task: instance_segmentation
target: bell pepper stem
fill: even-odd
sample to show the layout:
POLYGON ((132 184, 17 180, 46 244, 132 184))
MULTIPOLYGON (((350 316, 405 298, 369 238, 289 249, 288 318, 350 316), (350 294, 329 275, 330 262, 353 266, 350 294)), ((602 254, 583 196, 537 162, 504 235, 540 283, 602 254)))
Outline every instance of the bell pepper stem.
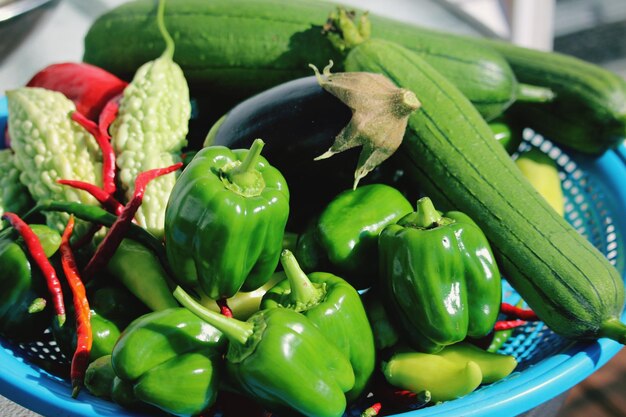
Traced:
POLYGON ((280 261, 289 282, 291 289, 291 299, 297 310, 305 310, 311 306, 317 304, 324 297, 324 291, 311 282, 308 277, 300 267, 293 253, 289 249, 284 249, 281 254, 280 261))
POLYGON ((417 227, 426 228, 431 228, 436 226, 440 224, 442 217, 440 214, 435 208, 431 200, 427 197, 422 197, 417 202, 417 208, 416 212, 415 223, 417 227))
POLYGON ((181 303, 181 305, 197 316, 221 331, 231 342, 245 345, 248 340, 251 336, 253 332, 253 324, 222 315, 213 311, 209 310, 198 303, 186 292, 178 285, 173 293, 174 297, 181 303))
POLYGON ((222 180, 229 189, 238 194, 248 197, 260 195, 265 186, 263 175, 255 167, 264 145, 263 139, 255 139, 244 159, 241 163, 224 168, 221 175, 223 175, 222 180))
POLYGON ((231 175, 235 175, 248 172, 253 169, 259 157, 264 146, 264 141, 261 139, 255 139, 248 152, 245 158, 239 166, 235 168, 231 171, 231 175))

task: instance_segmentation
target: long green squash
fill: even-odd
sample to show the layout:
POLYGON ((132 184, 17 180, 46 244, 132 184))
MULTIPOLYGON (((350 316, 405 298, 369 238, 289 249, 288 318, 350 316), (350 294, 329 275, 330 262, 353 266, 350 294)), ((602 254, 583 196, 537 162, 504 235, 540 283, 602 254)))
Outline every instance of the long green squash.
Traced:
MULTIPOLYGON (((175 60, 183 70, 193 93, 207 92, 226 110, 242 99, 273 86, 289 80, 310 75, 309 62, 322 67, 331 59, 335 62, 335 69, 341 70, 343 57, 321 33, 329 14, 335 10, 334 4, 315 0, 177 0, 168 3, 165 12, 165 22, 176 42, 175 60)), ((430 31, 422 31, 416 36, 415 27, 379 17, 372 17, 373 35, 403 43, 419 54, 461 90, 488 120, 499 115, 517 99, 527 95, 527 90, 519 85, 506 61, 489 47, 482 46, 473 41, 456 39, 430 31)), ((85 37, 84 61, 103 67, 123 77, 128 77, 143 63, 158 56, 163 49, 163 42, 156 27, 154 15, 156 9, 154 0, 135 0, 113 9, 96 20, 85 37)), ((527 99, 536 100, 531 94, 527 99)))
POLYGON ((525 48, 501 41, 485 40, 476 40, 477 43, 494 48, 509 62, 517 78, 522 82, 549 88, 556 94, 556 99, 550 103, 538 104, 521 104, 512 109, 516 117, 527 125, 554 140, 586 153, 597 154, 623 141, 626 136, 626 81, 618 75, 599 66, 568 55, 525 48))
MULTIPOLYGON (((523 103, 511 108, 516 117, 551 139, 584 153, 599 154, 622 141, 626 135, 626 81, 599 66, 568 56, 518 47, 506 42, 490 41, 420 28, 409 24, 372 16, 373 36, 399 43, 417 53, 462 91, 489 121, 520 98, 518 82, 549 88, 556 93, 556 99, 549 104, 523 103)), ((184 70, 193 93, 203 89, 211 91, 213 112, 219 115, 243 98, 284 81, 308 75, 308 62, 322 67, 329 59, 335 59, 337 70, 341 70, 341 55, 333 51, 329 43, 319 36, 322 24, 333 7, 328 3, 314 0, 179 0, 170 2, 166 14, 167 26, 172 29, 177 42, 176 60, 184 70)), ((101 66, 119 75, 128 76, 141 64, 158 56, 163 46, 153 19, 154 1, 136 0, 106 13, 93 24, 85 39, 85 61, 101 66)))
POLYGON ((489 239, 503 274, 546 324, 560 335, 576 339, 585 338, 610 337, 622 343, 626 343, 626 326, 618 320, 624 306, 624 284, 619 273, 600 252, 554 211, 522 175, 504 149, 493 138, 489 127, 463 95, 448 81, 417 55, 402 46, 385 41, 369 40, 354 48, 345 59, 345 70, 382 73, 399 86, 414 91, 422 104, 422 108, 410 116, 406 135, 398 152, 405 160, 417 185, 440 206, 463 211, 478 223, 489 239))

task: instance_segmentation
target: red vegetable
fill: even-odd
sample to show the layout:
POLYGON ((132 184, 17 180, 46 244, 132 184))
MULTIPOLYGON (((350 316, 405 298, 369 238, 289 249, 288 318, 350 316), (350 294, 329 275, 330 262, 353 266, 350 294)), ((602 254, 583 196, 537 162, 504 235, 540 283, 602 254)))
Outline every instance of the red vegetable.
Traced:
POLYGON ((528 322, 527 321, 518 319, 513 319, 515 320, 505 320, 497 321, 494 326, 494 331, 508 330, 511 329, 519 327, 524 325, 528 322))
POLYGON ((175 171, 181 167, 183 163, 178 163, 168 167, 154 169, 140 173, 135 180, 135 189, 133 197, 126 205, 100 244, 84 269, 83 274, 86 278, 93 276, 95 272, 104 267, 108 261, 116 251, 131 225, 133 219, 142 202, 145 189, 149 182, 158 177, 175 171))
POLYGON ((90 317, 90 308, 86 294, 85 288, 80 277, 73 253, 69 242, 74 226, 74 218, 72 214, 63 233, 60 248, 62 266, 73 296, 73 301, 76 317, 76 325, 77 345, 72 359, 70 375, 72 384, 72 397, 76 397, 84 383, 85 372, 89 364, 89 358, 91 350, 93 338, 90 317))
POLYGON ((40 87, 60 92, 75 103, 77 111, 84 115, 90 120, 97 121, 100 113, 106 104, 125 89, 127 83, 102 68, 81 62, 54 63, 40 71, 26 84, 30 87, 40 87))
POLYGON ((524 320, 529 321, 538 321, 539 319, 533 310, 529 309, 526 309, 519 307, 506 303, 502 303, 500 309, 503 314, 515 317, 515 318, 524 320))
POLYGON ((22 237, 26 245, 30 255, 42 272, 46 280, 47 286, 53 302, 59 325, 62 326, 65 322, 66 316, 61 285, 54 268, 49 261, 45 253, 37 235, 33 231, 16 213, 6 212, 2 215, 2 219, 7 220, 11 225, 22 237))
MULTIPOLYGON (((98 125, 94 122, 88 119, 78 111, 72 113, 72 120, 78 123, 86 129, 95 139, 101 151, 103 159, 102 176, 103 190, 110 195, 114 194, 116 190, 115 175, 116 157, 112 146, 110 142, 110 136, 108 133, 108 127, 115 117, 116 109, 114 112, 106 115, 107 117, 102 119, 102 123, 98 125)), ((115 107, 118 104, 114 103, 115 107)), ((111 106, 107 105, 107 108, 111 106)))

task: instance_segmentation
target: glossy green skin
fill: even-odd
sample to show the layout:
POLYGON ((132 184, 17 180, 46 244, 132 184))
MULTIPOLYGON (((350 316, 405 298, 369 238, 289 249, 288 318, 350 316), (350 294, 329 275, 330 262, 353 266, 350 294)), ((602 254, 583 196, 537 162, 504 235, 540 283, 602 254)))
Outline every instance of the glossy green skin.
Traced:
POLYGON ((390 358, 382 363, 382 372, 388 383, 399 389, 418 393, 426 390, 430 392, 432 402, 446 401, 453 400, 468 394, 475 390, 482 383, 482 375, 480 366, 473 361, 461 360, 453 360, 435 354, 413 351, 409 349, 398 349, 390 358))
POLYGON ((170 197, 166 211, 165 230, 166 252, 169 263, 175 266, 175 277, 181 285, 191 287, 199 285, 211 299, 230 298, 240 290, 249 291, 256 289, 266 283, 278 264, 285 227, 289 212, 289 192, 284 177, 260 155, 254 167, 262 174, 265 185, 259 196, 245 197, 227 188, 220 177, 220 170, 229 164, 245 159, 248 150, 230 150, 225 147, 216 146, 205 148, 198 152, 178 179, 170 197))
MULTIPOLYGON (((45 281, 38 266, 31 259, 22 239, 18 237, 16 232, 6 229, 0 238, 0 335, 15 341, 29 341, 38 339, 49 324, 52 310, 51 306, 46 306, 41 312, 29 313, 28 308, 35 299, 44 298, 49 301, 49 297, 45 281)), ((46 255, 50 258, 57 250, 61 242, 60 234, 44 225, 31 225, 32 229, 38 236, 46 255)))
POLYGON ((463 342, 448 346, 436 354, 453 361, 462 363, 471 361, 476 363, 480 367, 482 375, 482 383, 487 384, 495 382, 508 376, 517 367, 517 360, 513 356, 486 351, 468 342, 463 342))
POLYGON ((141 243, 130 239, 124 239, 107 264, 106 271, 113 276, 149 308, 154 311, 177 307, 178 304, 172 295, 168 284, 170 279, 159 259, 153 251, 141 243))
POLYGON ((399 322, 411 344, 417 349, 427 352, 437 352, 445 346, 464 340, 467 336, 476 337, 484 336, 491 331, 498 315, 501 298, 501 277, 488 243, 483 233, 469 217, 459 212, 447 212, 444 217, 452 220, 452 223, 426 229, 414 227, 411 223, 415 213, 408 214, 396 224, 387 227, 380 233, 379 246, 382 284, 399 322))
POLYGON ((124 382, 132 384, 135 398, 174 415, 188 415, 199 414, 214 402, 217 394, 219 370, 219 359, 225 348, 226 341, 221 332, 183 308, 173 308, 144 315, 132 322, 123 333, 112 352, 112 365, 116 375, 124 382))
MULTIPOLYGON (((92 346, 90 354, 90 362, 112 353, 115 344, 123 331, 131 321, 148 312, 147 308, 137 299, 125 289, 112 286, 106 286, 87 293, 90 304, 91 312, 90 320, 92 329, 92 346)), ((72 357, 76 347, 76 329, 74 308, 71 293, 68 288, 65 304, 68 318, 67 323, 60 328, 56 321, 51 322, 53 335, 61 351, 68 359, 72 357)))
POLYGON ((266 293, 261 303, 261 309, 276 308, 282 307, 300 310, 350 361, 354 372, 355 380, 354 386, 346 395, 349 401, 354 400, 362 394, 369 382, 375 367, 376 352, 372 332, 363 304, 357 291, 347 281, 333 274, 320 272, 307 274, 311 282, 324 290, 324 296, 317 304, 306 306, 303 310, 296 307, 291 300, 291 288, 288 280, 281 281, 266 293))
POLYGON ((312 322, 301 314, 289 309, 277 308, 260 311, 247 320, 255 326, 255 334, 244 347, 231 343, 226 357, 227 361, 226 368, 229 376, 235 383, 237 387, 272 411, 280 411, 288 415, 294 411, 306 416, 314 417, 341 417, 346 409, 346 393, 354 386, 354 375, 350 363, 345 357, 321 332, 312 322))
POLYGON ((321 213, 315 227, 314 236, 321 250, 321 257, 327 258, 331 267, 335 269, 351 283, 359 288, 366 288, 373 282, 377 269, 377 241, 379 233, 386 225, 394 223, 403 216, 413 211, 411 203, 395 188, 382 184, 371 184, 344 191, 335 197, 321 213))
POLYGON ((493 133, 495 138, 505 149, 509 154, 513 154, 518 148, 522 140, 522 128, 513 125, 515 124, 503 117, 500 117, 488 123, 493 133))

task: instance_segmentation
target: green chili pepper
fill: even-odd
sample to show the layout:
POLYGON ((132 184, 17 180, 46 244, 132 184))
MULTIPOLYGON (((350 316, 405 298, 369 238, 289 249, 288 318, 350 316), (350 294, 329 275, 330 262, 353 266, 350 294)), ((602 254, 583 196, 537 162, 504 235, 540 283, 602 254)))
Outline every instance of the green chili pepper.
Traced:
MULTIPOLYGON (((176 415, 191 415, 198 414, 214 403, 217 393, 220 371, 220 359, 225 348, 226 340, 219 331, 184 308, 173 308, 147 314, 133 321, 120 337, 112 353, 112 365, 116 375, 123 381, 117 384, 131 384, 133 395, 136 399, 176 415)), ((121 402, 128 396, 121 396, 121 402)))
POLYGON ((134 294, 140 300, 153 311, 161 310, 180 306, 173 297, 169 285, 170 279, 166 271, 155 254, 144 245, 131 239, 124 239, 106 265, 106 270, 134 294))
POLYGON ((218 314, 203 307, 196 302, 179 287, 174 291, 175 297, 195 314, 223 331, 230 342, 226 356, 226 372, 237 388, 258 401, 272 411, 295 411, 306 416, 327 417, 341 417, 346 409, 346 394, 354 385, 354 374, 348 360, 317 328, 308 318, 290 309, 278 308, 259 311, 245 322, 218 314))
POLYGON ((517 366, 517 361, 513 356, 489 352, 471 344, 466 342, 461 342, 456 344, 447 346, 436 354, 456 362, 474 362, 480 367, 482 375, 482 383, 492 383, 502 379, 509 375, 517 366))
POLYGON ((501 277, 488 242, 481 230, 467 215, 459 212, 449 212, 442 216, 434 207, 427 196, 418 201, 416 211, 400 219, 397 224, 387 226, 380 235, 379 248, 381 271, 381 280, 391 308, 409 341, 416 349, 434 353, 444 346, 462 341, 468 336, 478 338, 486 335, 491 331, 498 316, 501 298, 501 277))
POLYGON ((171 265, 176 265, 174 273, 179 283, 188 287, 199 285, 210 298, 218 299, 231 297, 240 290, 251 291, 263 285, 268 280, 278 264, 286 222, 289 212, 289 193, 285 180, 280 172, 274 168, 260 155, 264 141, 256 139, 250 150, 231 150, 220 146, 208 147, 199 151, 176 182, 166 210, 165 245, 168 259, 171 265))
MULTIPOLYGON (((30 257, 23 241, 14 230, 7 228, 0 237, 0 334, 12 340, 19 341, 28 341, 38 339, 49 324, 52 312, 51 306, 46 306, 46 300, 50 298, 44 277, 38 267, 30 257)), ((59 233, 44 225, 31 225, 31 229, 37 236, 43 247, 45 256, 49 258, 58 250, 61 240, 59 233)))
POLYGON ((355 378, 354 386, 346 395, 349 402, 361 395, 369 382, 375 367, 375 350, 372 332, 359 294, 347 281, 333 274, 321 272, 313 272, 307 276, 301 269, 292 253, 288 250, 282 250, 281 263, 287 278, 268 291, 261 302, 261 309, 278 308, 288 308, 304 314, 340 350, 351 363, 355 378))
POLYGON ((482 383, 482 375, 480 366, 472 361, 455 361, 442 356, 405 349, 399 349, 386 361, 382 362, 382 371, 387 381, 393 386, 416 393, 427 391, 431 393, 431 400, 435 402, 452 400, 468 394, 475 390, 482 383))
POLYGON ((358 288, 370 287, 378 270, 377 241, 379 234, 386 225, 391 224, 412 211, 412 206, 400 192, 391 186, 380 184, 371 184, 344 191, 336 196, 321 212, 317 221, 312 225, 313 230, 305 231, 296 254, 299 260, 302 256, 304 270, 317 270, 327 267, 323 262, 326 258, 330 266, 358 288), (315 250, 319 253, 309 253, 315 250))

